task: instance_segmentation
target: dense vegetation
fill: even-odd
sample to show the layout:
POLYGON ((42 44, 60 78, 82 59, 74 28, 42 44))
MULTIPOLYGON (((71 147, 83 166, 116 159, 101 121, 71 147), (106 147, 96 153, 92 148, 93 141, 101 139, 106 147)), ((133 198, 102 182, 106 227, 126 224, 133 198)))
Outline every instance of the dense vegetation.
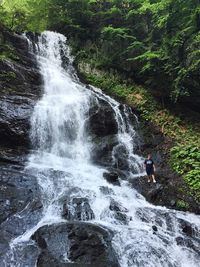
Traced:
POLYGON ((165 134, 173 138, 176 143, 171 152, 171 162, 176 172, 183 176, 196 198, 200 201, 199 189, 200 185, 200 147, 199 128, 190 121, 185 122, 167 109, 170 105, 174 110, 179 103, 182 112, 189 107, 195 111, 200 111, 200 0, 113 0, 109 1, 103 0, 3 0, 0 12, 0 19, 2 24, 15 31, 42 31, 46 29, 56 30, 68 36, 71 43, 78 62, 84 62, 97 69, 103 70, 107 73, 120 73, 126 81, 125 85, 109 75, 101 77, 87 76, 88 80, 95 85, 100 85, 116 96, 121 97, 134 104, 140 111, 144 119, 152 120, 161 127, 165 134), (162 105, 157 103, 152 96, 162 101, 162 105), (137 85, 131 86, 133 79, 137 85))
POLYGON ((1 10, 1 18, 8 27, 17 30, 30 30, 39 31, 47 28, 61 31, 69 36, 74 42, 74 46, 79 52, 79 56, 87 59, 95 65, 99 67, 108 69, 112 68, 123 72, 137 81, 152 87, 156 96, 169 97, 174 101, 187 101, 192 103, 191 106, 198 108, 199 102, 196 97, 200 95, 199 71, 200 67, 200 0, 120 0, 114 0, 110 1, 100 0, 37 0, 33 1, 29 0, 5 0, 1 10))

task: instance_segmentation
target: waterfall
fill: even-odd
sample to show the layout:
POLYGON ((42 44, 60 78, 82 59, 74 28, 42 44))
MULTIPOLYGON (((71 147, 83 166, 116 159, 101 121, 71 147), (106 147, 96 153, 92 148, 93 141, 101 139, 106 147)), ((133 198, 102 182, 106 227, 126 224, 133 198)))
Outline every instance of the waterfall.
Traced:
MULTIPOLYGON (((181 212, 149 204, 135 189, 130 186, 128 179, 140 179, 143 174, 143 159, 135 153, 135 147, 138 141, 138 135, 133 126, 134 115, 128 107, 119 103, 103 93, 100 89, 86 86, 80 82, 73 67, 73 61, 66 39, 63 35, 52 32, 43 32, 34 46, 34 50, 43 79, 43 95, 36 105, 32 115, 30 136, 33 149, 26 168, 27 172, 36 174, 41 193, 41 200, 43 207, 42 215, 33 227, 25 229, 23 234, 10 241, 10 249, 3 260, 3 266, 34 267, 36 260, 33 255, 33 260, 26 259, 26 247, 34 245, 31 237, 39 228, 45 225, 52 225, 58 222, 75 221, 88 221, 92 224, 100 226, 113 233, 112 245, 121 267, 198 267, 200 260, 200 253, 199 249, 200 241, 200 222, 199 217, 193 214, 181 212), (117 133, 112 136, 116 137, 111 153, 110 168, 115 171, 119 170, 119 180, 120 186, 110 183, 104 178, 105 174, 110 172, 108 167, 93 161, 94 151, 98 146, 90 129, 91 106, 97 112, 102 102, 111 109, 117 126, 117 133), (191 236, 185 236, 180 225, 183 221, 190 225, 195 234, 191 236), (122 156, 126 159, 126 168, 120 167, 119 161, 122 156), (63 202, 67 210, 67 215, 63 218, 63 202)), ((65 262, 71 262, 68 258, 68 248, 66 248, 65 262)))

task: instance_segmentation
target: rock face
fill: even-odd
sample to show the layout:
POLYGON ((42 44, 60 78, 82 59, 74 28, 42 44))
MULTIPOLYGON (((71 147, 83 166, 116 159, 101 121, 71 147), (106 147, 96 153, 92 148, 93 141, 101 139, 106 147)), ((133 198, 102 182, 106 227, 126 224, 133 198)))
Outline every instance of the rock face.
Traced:
POLYGON ((0 147, 18 147, 29 148, 29 139, 28 135, 30 127, 30 117, 36 101, 41 93, 41 77, 37 66, 35 57, 28 52, 28 44, 25 38, 15 34, 11 34, 3 29, 0 35, 1 44, 0 48, 3 55, 0 59, 0 132, 0 147))
MULTIPOLYGON (((12 239, 22 234, 27 230, 34 226, 38 222, 42 215, 42 204, 39 199, 39 189, 36 177, 31 172, 25 171, 23 167, 24 159, 22 156, 20 165, 20 158, 19 155, 15 162, 11 163, 5 162, 0 161, 0 229, 1 233, 0 246, 0 262, 2 256, 5 256, 5 252, 7 251, 9 243, 12 239)), ((10 155, 10 161, 14 158, 15 154, 10 155)), ((7 154, 6 160, 9 159, 7 154)))
POLYGON ((112 108, 105 100, 99 98, 98 103, 93 103, 89 112, 89 117, 90 117, 88 125, 88 129, 89 128, 91 133, 98 137, 104 137, 110 135, 117 134, 118 130, 118 126, 112 108))
POLYGON ((94 163, 105 166, 109 166, 112 162, 112 150, 118 143, 117 135, 118 131, 118 127, 114 112, 113 112, 112 108, 109 103, 104 100, 100 98, 98 99, 92 99, 90 105, 91 106, 89 110, 87 125, 87 130, 92 139, 93 144, 92 153, 92 159, 94 163))
POLYGON ((4 255, 8 247, 10 240, 23 233, 38 222, 42 213, 42 204, 39 199, 39 189, 36 177, 31 173, 24 169, 30 145, 29 139, 30 119, 34 106, 41 93, 41 79, 38 67, 37 68, 35 57, 28 52, 28 44, 25 38, 16 34, 12 34, 1 28, 0 35, 0 229, 1 233, 0 246, 0 258, 4 255))
POLYGON ((62 223, 49 226, 45 226, 39 229, 31 238, 36 241, 37 246, 40 248, 41 252, 38 258, 37 263, 37 267, 46 267, 53 266, 55 267, 68 266, 77 267, 75 266, 84 267, 88 266, 103 267, 119 267, 118 260, 117 262, 116 256, 111 246, 111 235, 104 229, 94 225, 87 223, 62 223))

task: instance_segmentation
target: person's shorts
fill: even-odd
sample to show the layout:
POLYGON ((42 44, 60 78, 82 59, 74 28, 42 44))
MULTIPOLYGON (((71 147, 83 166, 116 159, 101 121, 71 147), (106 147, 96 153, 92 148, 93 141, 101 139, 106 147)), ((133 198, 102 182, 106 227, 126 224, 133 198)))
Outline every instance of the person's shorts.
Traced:
POLYGON ((146 172, 148 176, 153 175, 154 174, 154 170, 152 169, 147 169, 146 172))

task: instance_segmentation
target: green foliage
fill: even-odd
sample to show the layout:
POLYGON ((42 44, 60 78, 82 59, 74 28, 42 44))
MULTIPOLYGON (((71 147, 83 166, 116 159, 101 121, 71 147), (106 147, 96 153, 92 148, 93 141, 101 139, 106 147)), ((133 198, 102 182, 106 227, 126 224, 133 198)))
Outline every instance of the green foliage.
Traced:
POLYGON ((184 210, 188 210, 189 206, 189 204, 182 200, 178 200, 176 204, 176 207, 179 209, 184 210))
POLYGON ((200 54, 199 32, 200 28, 200 15, 199 2, 196 0, 183 1, 163 0, 157 0, 153 1, 147 0, 111 1, 107 2, 101 1, 88 1, 65 1, 65 8, 68 10, 63 17, 66 22, 64 28, 68 23, 67 32, 73 39, 80 40, 77 49, 84 49, 91 58, 95 59, 98 65, 107 69, 112 68, 125 72, 130 76, 134 75, 142 83, 145 78, 147 85, 155 87, 162 94, 171 98, 173 102, 181 101, 184 98, 196 97, 200 96, 200 84, 199 80, 200 54), (96 45, 96 49, 92 50, 90 46, 96 45))
POLYGON ((126 33, 129 31, 125 28, 115 28, 111 26, 106 26, 108 27, 104 27, 101 32, 103 37, 103 38, 111 40, 113 40, 113 38, 117 40, 121 39, 130 38, 132 37, 126 33))
POLYGON ((190 0, 186 1, 180 0, 122 0, 103 1, 87 0, 4 0, 0 10, 0 18, 1 22, 11 29, 17 31, 29 30, 39 32, 45 29, 51 29, 59 31, 63 33, 69 37, 74 46, 74 51, 84 50, 89 57, 96 61, 96 64, 107 69, 112 68, 127 74, 127 76, 133 76, 142 84, 144 82, 175 103, 187 99, 191 98, 195 99, 200 97, 200 36, 200 15, 199 0, 190 0))
POLYGON ((183 176, 186 182, 189 186, 191 189, 192 194, 195 195, 196 199, 200 202, 200 146, 197 142, 195 143, 190 142, 187 144, 180 144, 172 148, 171 153, 171 159, 172 165, 175 171, 183 176))
POLYGON ((50 0, 4 0, 1 5, 0 8, 0 23, 4 24, 5 26, 11 30, 21 32, 26 30, 39 32, 44 30, 47 29, 48 17, 50 5, 49 7, 50 0))

